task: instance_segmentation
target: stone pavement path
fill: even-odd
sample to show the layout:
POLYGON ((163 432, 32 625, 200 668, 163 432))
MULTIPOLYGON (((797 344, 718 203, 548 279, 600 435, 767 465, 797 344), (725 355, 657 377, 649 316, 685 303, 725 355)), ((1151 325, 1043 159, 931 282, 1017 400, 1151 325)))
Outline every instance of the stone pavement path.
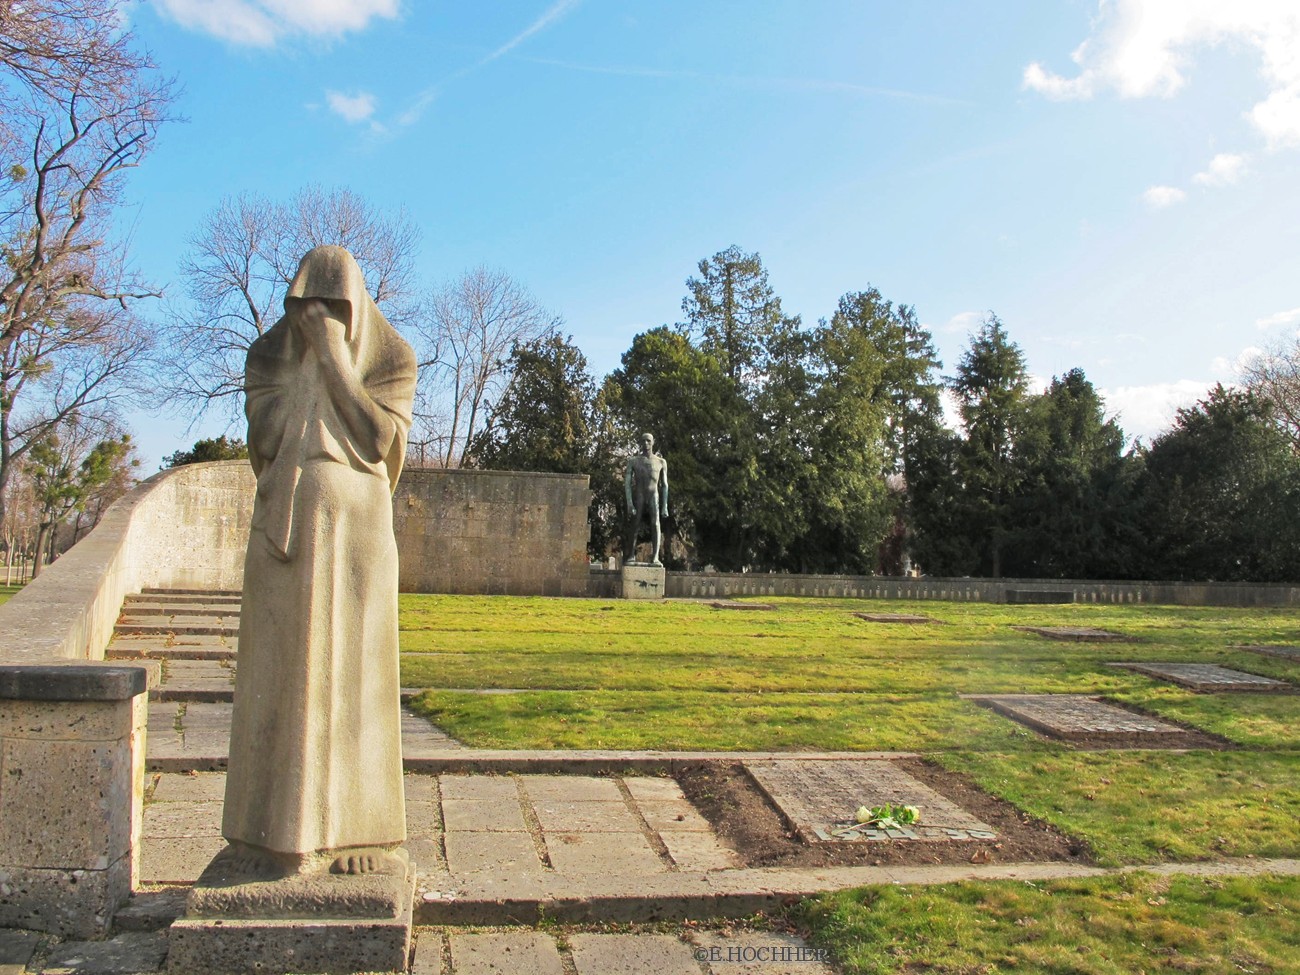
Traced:
MULTIPOLYGON (((738 868, 742 864, 736 853, 719 840, 672 779, 643 776, 609 777, 551 775, 406 775, 409 849, 420 870, 420 893, 426 903, 448 900, 469 889, 489 896, 492 888, 518 890, 614 876, 635 887, 633 878, 687 871, 697 873, 738 868)), ((142 830, 141 880, 150 884, 191 884, 223 844, 220 828, 225 786, 224 772, 152 774, 148 783, 142 830)))

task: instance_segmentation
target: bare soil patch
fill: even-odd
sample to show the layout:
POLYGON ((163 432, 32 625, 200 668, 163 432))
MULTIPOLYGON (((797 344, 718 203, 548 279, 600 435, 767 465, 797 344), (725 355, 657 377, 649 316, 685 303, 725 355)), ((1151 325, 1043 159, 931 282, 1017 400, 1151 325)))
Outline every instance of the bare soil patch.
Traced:
POLYGON ((984 792, 960 774, 948 771, 921 759, 905 759, 895 764, 998 831, 995 840, 912 841, 902 840, 806 844, 798 839, 793 829, 759 789, 740 762, 708 762, 678 770, 676 777, 685 794, 718 833, 737 851, 748 866, 840 866, 896 864, 946 864, 1043 861, 1093 863, 1086 844, 984 792))

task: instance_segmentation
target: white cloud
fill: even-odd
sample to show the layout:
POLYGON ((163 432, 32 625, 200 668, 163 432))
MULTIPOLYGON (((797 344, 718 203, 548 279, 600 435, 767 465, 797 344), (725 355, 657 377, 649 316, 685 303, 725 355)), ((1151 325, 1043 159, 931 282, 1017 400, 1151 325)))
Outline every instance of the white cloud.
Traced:
POLYGON ((1259 329, 1268 329, 1280 326, 1290 326, 1300 324, 1300 308, 1289 309, 1258 319, 1255 323, 1259 329))
POLYGON ((984 319, 987 313, 982 311, 966 311, 954 315, 943 325, 939 327, 939 331, 950 334, 964 334, 973 333, 984 319))
POLYGON ((326 100, 330 110, 350 123, 358 123, 370 118, 375 113, 375 100, 372 94, 365 92, 359 92, 354 95, 349 95, 333 90, 326 90, 326 100))
POLYGON ((1170 428, 1178 409, 1192 405, 1204 397, 1213 383, 1209 381, 1185 379, 1139 386, 1129 386, 1100 390, 1109 415, 1116 417, 1127 438, 1140 437, 1148 443, 1156 436, 1170 428))
POLYGON ((1235 183, 1239 180, 1244 170, 1246 162, 1246 156, 1239 154, 1222 153, 1214 156, 1205 170, 1194 175, 1192 181, 1200 185, 1213 186, 1223 186, 1235 183))
POLYGON ((1235 358, 1230 359, 1225 356, 1216 356, 1211 363, 1211 369, 1216 375, 1226 378, 1229 382, 1236 377, 1240 376, 1248 363, 1262 354, 1263 350, 1254 346, 1247 346, 1235 358))
POLYGON ((1152 208, 1164 208, 1185 202, 1186 192, 1179 188, 1167 186, 1153 186, 1143 193, 1143 200, 1152 208))
POLYGON ((1125 97, 1170 97, 1183 87, 1199 49, 1232 41, 1252 49, 1259 58, 1261 75, 1269 92, 1247 115, 1271 147, 1300 147, 1300 4, 1290 0, 1101 0, 1092 35, 1070 55, 1080 70, 1070 79, 1052 72, 1036 61, 1025 68, 1022 86, 1053 99, 1087 99, 1108 88, 1125 97))
POLYGON ((401 0, 153 0, 155 7, 184 27, 204 32, 232 43, 260 47, 272 46, 283 37, 293 35, 329 37, 363 29, 375 18, 396 18, 401 0))

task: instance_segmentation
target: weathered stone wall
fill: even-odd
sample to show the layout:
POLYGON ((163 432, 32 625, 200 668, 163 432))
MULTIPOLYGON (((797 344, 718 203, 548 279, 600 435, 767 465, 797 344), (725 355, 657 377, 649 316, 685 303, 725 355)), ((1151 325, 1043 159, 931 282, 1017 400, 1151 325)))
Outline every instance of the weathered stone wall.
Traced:
MULTIPOLYGON (((888 599, 930 599, 1001 603, 1007 601, 1006 590, 1037 590, 1074 593, 1074 602, 1108 604, 1149 604, 1206 606, 1271 607, 1300 606, 1300 585, 1237 583, 1124 582, 1069 580, 959 578, 903 578, 833 575, 698 573, 668 572, 666 596, 682 598, 724 598, 736 596, 801 596, 888 599)), ((606 580, 593 576, 593 591, 604 592, 606 580)))
POLYGON ((588 589, 588 512, 591 496, 587 476, 514 472, 417 469, 403 472, 394 499, 394 524, 399 554, 399 588, 404 592, 572 596, 586 596, 588 589))
POLYGON ((0 663, 44 662, 54 658, 102 659, 125 595, 152 586, 239 590, 256 481, 246 461, 225 461, 183 467, 156 474, 112 505, 95 529, 0 608, 0 663))

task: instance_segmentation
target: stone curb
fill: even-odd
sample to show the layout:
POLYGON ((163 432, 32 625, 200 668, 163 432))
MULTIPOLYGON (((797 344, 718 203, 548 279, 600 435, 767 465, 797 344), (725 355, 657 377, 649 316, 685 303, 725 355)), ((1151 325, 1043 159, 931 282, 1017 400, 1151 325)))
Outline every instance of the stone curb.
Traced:
MULTIPOLYGON (((480 774, 535 773, 566 773, 611 774, 627 771, 660 772, 671 773, 682 767, 717 761, 735 762, 785 760, 898 760, 924 757, 918 752, 669 752, 570 750, 478 750, 465 748, 449 749, 444 754, 405 757, 404 771, 425 774, 476 773, 480 774)), ((197 755, 148 759, 148 771, 168 773, 217 770, 226 768, 227 754, 197 755)))
POLYGON ((1138 872, 1205 877, 1269 875, 1300 876, 1300 860, 1239 859, 1226 861, 1141 865, 1107 868, 1057 862, 1038 862, 974 865, 807 868, 793 869, 767 868, 638 877, 636 895, 616 888, 612 880, 556 880, 550 883, 482 885, 481 889, 462 884, 453 892, 429 891, 428 885, 440 878, 422 876, 413 920, 419 925, 535 925, 544 920, 568 923, 699 920, 746 917, 760 911, 778 910, 800 899, 830 891, 876 885, 929 885, 964 881, 1012 880, 1033 881, 1110 876, 1138 872))

